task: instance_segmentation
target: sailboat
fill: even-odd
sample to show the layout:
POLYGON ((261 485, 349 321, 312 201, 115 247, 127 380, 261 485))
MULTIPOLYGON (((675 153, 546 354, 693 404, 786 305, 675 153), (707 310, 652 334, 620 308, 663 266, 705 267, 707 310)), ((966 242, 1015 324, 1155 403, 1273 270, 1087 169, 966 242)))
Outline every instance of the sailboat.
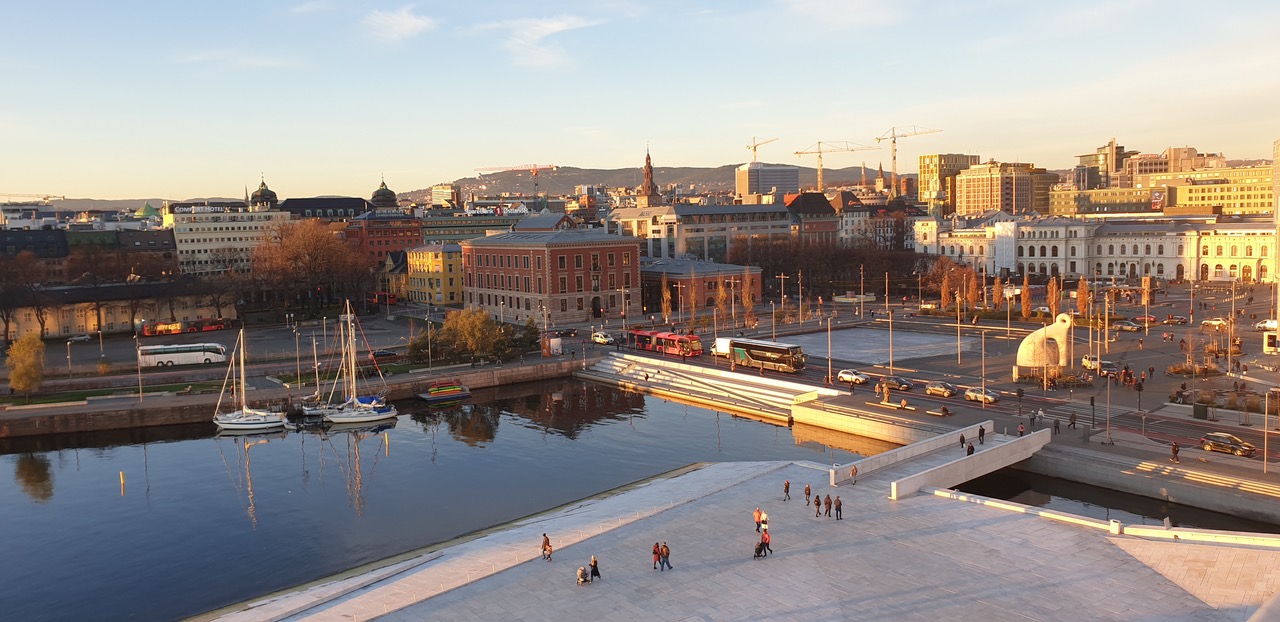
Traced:
POLYGON ((348 300, 340 328, 343 332, 342 347, 342 368, 340 375, 346 400, 335 407, 325 408, 323 415, 326 421, 336 424, 365 423, 398 417, 398 413, 395 407, 389 404, 380 396, 362 396, 358 394, 357 354, 354 321, 355 317, 348 300))
POLYGON ((283 413, 277 413, 248 407, 246 393, 245 350, 244 333, 243 328, 239 334, 233 355, 230 360, 222 394, 220 395, 213 420, 220 430, 264 430, 283 427, 286 421, 283 413), (219 413, 229 380, 233 390, 234 410, 224 413, 219 413))

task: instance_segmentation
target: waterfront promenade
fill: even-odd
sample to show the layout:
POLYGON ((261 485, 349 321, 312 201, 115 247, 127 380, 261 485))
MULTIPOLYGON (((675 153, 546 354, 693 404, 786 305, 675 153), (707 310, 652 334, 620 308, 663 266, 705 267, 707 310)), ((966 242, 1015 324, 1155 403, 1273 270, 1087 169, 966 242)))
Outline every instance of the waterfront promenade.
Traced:
MULTIPOLYGON (((681 619, 738 620, 1246 620, 1280 588, 1280 549, 1180 542, 1111 535, 1105 530, 923 493, 895 501, 888 499, 889 483, 911 473, 956 460, 963 454, 957 445, 859 478, 857 485, 827 486, 827 464, 766 462, 713 464, 532 517, 473 539, 451 543, 394 567, 357 574, 338 583, 314 586, 257 603, 253 608, 225 614, 224 620, 452 620, 681 619), (758 538, 750 514, 757 506, 768 512, 774 555, 754 560, 751 549, 758 538), (844 520, 816 516, 802 494, 807 482, 818 496, 842 497, 844 520), (574 572, 594 555, 598 557, 603 579, 591 585, 576 586, 574 572), (673 570, 654 571, 650 551, 655 541, 671 545, 673 570), (556 547, 552 562, 541 561, 539 547, 544 532, 556 547), (782 481, 790 479, 792 500, 782 501, 782 481)), ((1167 476, 1196 477, 1190 464, 1184 472, 1167 476)))

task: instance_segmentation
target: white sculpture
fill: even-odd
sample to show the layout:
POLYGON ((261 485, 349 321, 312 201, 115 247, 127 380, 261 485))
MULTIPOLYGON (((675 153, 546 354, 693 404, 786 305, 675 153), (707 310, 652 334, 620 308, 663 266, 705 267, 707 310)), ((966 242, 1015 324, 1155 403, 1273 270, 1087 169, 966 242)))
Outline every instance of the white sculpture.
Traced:
POLYGON ((1032 332, 1019 345, 1015 363, 1020 367, 1035 367, 1056 366, 1064 368, 1069 365, 1069 357, 1068 346, 1070 342, 1073 325, 1072 316, 1061 312, 1056 318, 1055 322, 1032 332), (1054 350, 1050 350, 1050 339, 1054 342, 1053 347, 1056 351, 1056 360, 1054 350))

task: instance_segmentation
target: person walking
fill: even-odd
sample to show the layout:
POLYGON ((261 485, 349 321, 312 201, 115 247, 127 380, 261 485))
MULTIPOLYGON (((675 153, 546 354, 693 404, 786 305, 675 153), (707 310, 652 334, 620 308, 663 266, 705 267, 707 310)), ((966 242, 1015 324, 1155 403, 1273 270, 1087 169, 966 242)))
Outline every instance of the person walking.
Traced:
POLYGON ((1077 420, 1077 416, 1074 412, 1069 415, 1069 423, 1068 428, 1072 429, 1076 429, 1077 420))
POLYGON ((659 564, 661 556, 661 549, 659 543, 655 542, 652 549, 653 561, 653 569, 659 569, 659 564))
POLYGON ((818 495, 814 500, 813 504, 815 508, 815 517, 820 517, 822 509, 822 502, 821 495, 818 495))
POLYGON ((758 506, 753 513, 753 517, 755 524, 757 533, 761 532, 761 511, 758 506))
POLYGON ((835 512, 835 516, 836 520, 842 520, 842 503, 841 499, 838 495, 833 502, 835 512))
POLYGON ((767 512, 762 512, 761 517, 761 527, 763 531, 767 533, 769 526, 769 521, 767 512))
POLYGON ((825 517, 832 517, 832 497, 828 494, 825 498, 824 504, 825 508, 825 517))
POLYGON ((598 562, 596 556, 592 555, 591 560, 589 565, 590 571, 589 581, 593 582, 596 578, 602 578, 598 568, 598 562))
POLYGON ((552 557, 553 549, 550 544, 546 544, 544 548, 544 560, 549 562, 552 561, 552 557))
POLYGON ((1020 423, 1018 426, 1018 436, 1020 437, 1024 436, 1025 430, 1024 425, 1020 423))
POLYGON ((963 449, 966 445, 966 441, 965 437, 963 433, 961 433, 959 439, 960 443, 960 447, 963 449))
POLYGON ((973 455, 975 450, 974 446, 973 445, 971 441, 967 446, 966 451, 966 455, 969 456, 973 455))
POLYGON ((790 484, 789 480, 784 480, 784 501, 788 500, 790 499, 789 492, 790 484))
POLYGON ((773 552, 771 548, 771 538, 768 532, 765 531, 762 536, 761 541, 760 541, 764 548, 765 554, 766 556, 773 552))
POLYGON ((661 552, 660 565, 665 567, 665 569, 674 569, 670 562, 670 550, 666 542, 663 542, 661 546, 661 552))
POLYGON ((985 427, 980 425, 978 433, 979 445, 984 444, 985 440, 985 427))
POLYGON ((1053 434, 1055 435, 1059 434, 1061 430, 1060 425, 1060 419, 1055 418, 1053 422, 1053 434))
POLYGON ((1180 449, 1179 445, 1176 441, 1171 444, 1172 459, 1171 457, 1172 462, 1177 463, 1181 462, 1180 461, 1178 456, 1180 449))
POLYGON ((804 488, 804 494, 806 501, 806 506, 810 505, 811 488, 809 484, 806 484, 804 488))

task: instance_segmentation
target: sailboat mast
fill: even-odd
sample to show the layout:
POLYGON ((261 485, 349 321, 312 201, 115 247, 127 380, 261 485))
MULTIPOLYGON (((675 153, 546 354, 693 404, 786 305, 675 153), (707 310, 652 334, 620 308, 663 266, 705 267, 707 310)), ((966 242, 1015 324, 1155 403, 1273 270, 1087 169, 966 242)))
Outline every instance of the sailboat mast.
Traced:
POLYGON ((245 394, 247 386, 246 384, 245 363, 245 349, 246 345, 244 339, 244 333, 242 328, 239 337, 239 356, 240 388, 239 392, 240 398, 240 408, 243 413, 247 407, 247 399, 245 394))

